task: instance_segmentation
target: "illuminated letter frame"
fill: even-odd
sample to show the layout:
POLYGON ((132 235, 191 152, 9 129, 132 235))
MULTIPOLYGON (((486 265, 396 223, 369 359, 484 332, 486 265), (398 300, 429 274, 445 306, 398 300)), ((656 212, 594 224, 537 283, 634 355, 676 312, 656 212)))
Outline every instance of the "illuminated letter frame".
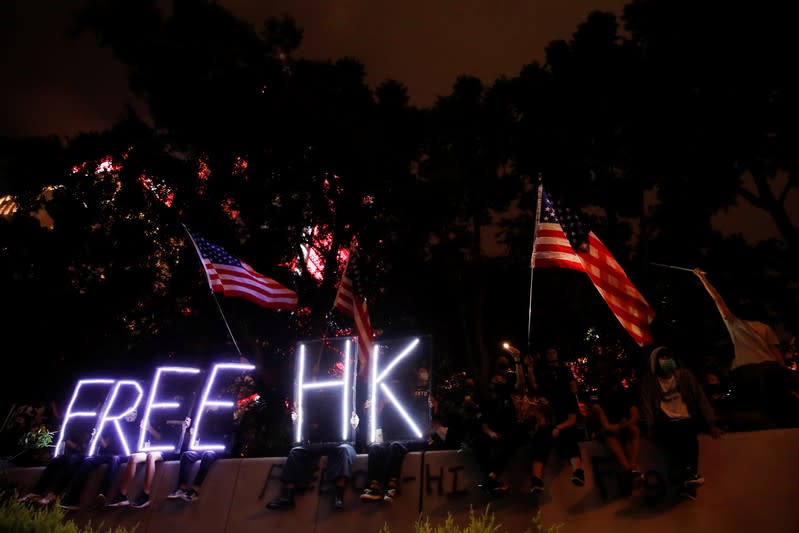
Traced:
POLYGON ((172 452, 176 451, 174 446, 160 445, 162 446, 152 446, 146 445, 145 440, 152 410, 155 408, 176 408, 181 406, 178 402, 155 402, 155 397, 161 377, 162 373, 198 374, 202 371, 196 368, 169 366, 164 366, 156 369, 151 388, 146 409, 142 419, 138 442, 137 451, 147 452, 152 451, 163 451, 172 452))
POLYGON ((130 456, 131 454, 126 438, 119 423, 120 419, 134 412, 137 408, 143 396, 143 390, 137 381, 129 380, 119 380, 115 384, 102 410, 102 414, 100 417, 100 422, 96 428, 94 436, 91 441, 87 456, 91 456, 95 455, 97 444, 100 438, 106 422, 111 421, 115 427, 121 444, 126 456, 130 456), (121 387, 127 385, 131 385, 137 390, 138 395, 133 405, 128 408, 120 415, 108 417, 109 412, 112 408, 121 387))
POLYGON ((420 339, 417 337, 401 351, 387 367, 378 375, 379 348, 377 344, 374 345, 372 357, 370 363, 371 367, 370 400, 370 425, 369 442, 372 443, 376 442, 377 438, 376 432, 377 428, 378 394, 378 385, 388 400, 392 403, 406 423, 419 439, 423 438, 422 431, 412 419, 405 409, 392 392, 382 381, 387 377, 389 373, 398 363, 412 352, 420 344, 420 339))
POLYGON ((350 395, 355 396, 352 390, 355 381, 351 375, 355 369, 351 362, 351 354, 352 338, 347 338, 345 342, 345 349, 343 379, 304 383, 304 379, 306 350, 304 342, 299 345, 299 360, 297 366, 297 386, 296 390, 297 400, 297 413, 295 442, 302 442, 303 435, 304 409, 304 390, 309 389, 329 388, 341 386, 343 390, 342 399, 342 412, 341 441, 347 441, 350 434, 350 427, 351 411, 355 413, 350 404, 350 395))
POLYGON ((213 385, 219 369, 228 370, 230 369, 243 371, 248 370, 254 370, 255 366, 251 364, 237 363, 219 363, 214 365, 210 375, 206 383, 201 401, 197 411, 189 448, 196 451, 224 451, 226 447, 222 444, 214 444, 200 445, 199 428, 205 410, 207 406, 232 407, 236 404, 232 401, 207 400, 213 385))
POLYGON ((111 379, 100 379, 82 379, 77 382, 70 402, 65 413, 64 418, 55 447, 54 456, 59 455, 64 441, 69 420, 78 417, 97 417, 97 411, 81 411, 73 413, 72 409, 78 396, 80 389, 85 385, 112 385, 117 380, 111 379))

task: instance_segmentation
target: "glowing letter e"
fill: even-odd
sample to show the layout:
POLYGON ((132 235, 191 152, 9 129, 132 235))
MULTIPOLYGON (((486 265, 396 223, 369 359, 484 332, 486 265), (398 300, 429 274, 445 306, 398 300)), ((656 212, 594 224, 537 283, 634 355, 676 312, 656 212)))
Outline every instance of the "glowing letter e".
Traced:
POLYGON ((208 397, 213 388, 217 375, 220 370, 231 370, 242 371, 255 369, 255 366, 251 364, 227 363, 219 363, 214 366, 208 379, 204 390, 199 408, 196 413, 196 417, 193 434, 190 445, 190 449, 195 450, 225 450, 224 444, 212 444, 200 445, 200 426, 203 415, 207 407, 211 406, 232 408, 235 405, 233 401, 229 401, 209 400, 208 397))
POLYGON ((164 402, 156 401, 156 397, 162 374, 167 373, 190 374, 199 374, 200 370, 195 368, 185 367, 158 367, 154 376, 147 404, 144 415, 142 419, 137 449, 139 451, 175 451, 176 446, 172 445, 150 446, 145 444, 145 439, 150 422, 151 414, 153 409, 175 409, 181 406, 178 402, 164 402))
POLYGON ((111 385, 116 381, 112 379, 87 379, 78 381, 75 388, 70 402, 64 417, 63 422, 55 448, 54 457, 64 452, 62 446, 67 432, 66 429, 71 418, 84 417, 97 417, 97 411, 77 411, 73 412, 72 410, 80 391, 83 386, 102 385, 111 385))

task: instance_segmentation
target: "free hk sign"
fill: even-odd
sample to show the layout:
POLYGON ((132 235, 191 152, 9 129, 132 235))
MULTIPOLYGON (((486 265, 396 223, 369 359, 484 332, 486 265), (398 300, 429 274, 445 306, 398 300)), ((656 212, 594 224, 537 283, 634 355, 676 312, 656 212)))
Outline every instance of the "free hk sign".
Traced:
POLYGON ((76 384, 64 416, 55 451, 56 455, 63 453, 65 440, 73 428, 81 423, 93 425, 92 436, 88 444, 87 455, 91 456, 97 453, 102 439, 111 434, 124 453, 156 451, 170 452, 179 451, 183 441, 185 427, 191 426, 188 449, 225 451, 225 445, 220 442, 221 438, 205 421, 210 413, 231 415, 236 401, 231 392, 226 394, 226 385, 241 374, 254 370, 255 366, 249 363, 219 362, 204 370, 188 366, 167 366, 157 367, 149 384, 149 392, 145 393, 146 384, 132 379, 99 378, 81 379, 76 384), (155 418, 160 420, 175 419, 188 422, 166 439, 163 432, 152 429, 155 418), (132 419, 138 419, 138 413, 143 413, 135 431, 130 430, 132 419))
POLYGON ((298 343, 295 373, 295 397, 293 411, 295 443, 306 445, 333 442, 354 441, 356 430, 363 431, 367 443, 389 440, 411 441, 426 439, 430 425, 430 411, 429 398, 431 382, 432 339, 428 336, 375 340, 366 370, 357 368, 359 359, 357 339, 349 337, 328 338, 298 343))

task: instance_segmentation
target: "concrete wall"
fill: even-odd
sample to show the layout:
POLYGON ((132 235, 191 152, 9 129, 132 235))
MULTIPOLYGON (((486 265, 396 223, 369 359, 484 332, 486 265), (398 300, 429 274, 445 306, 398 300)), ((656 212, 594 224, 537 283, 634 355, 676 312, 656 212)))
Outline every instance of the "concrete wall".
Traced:
MULTIPOLYGON (((666 459, 645 439, 641 459, 642 467, 649 471, 645 485, 624 496, 616 475, 617 470, 606 449, 597 442, 581 443, 587 484, 579 489, 569 482, 570 469, 554 452, 545 472, 546 492, 535 497, 529 495, 529 469, 523 449, 513 458, 504 478, 513 487, 507 496, 494 499, 476 488, 479 476, 471 454, 451 451, 408 454, 403 466, 400 498, 391 503, 360 503, 358 496, 367 483, 365 455, 357 457, 343 512, 332 510, 332 485, 324 480, 325 458, 321 460, 308 492, 297 495, 297 508, 292 511, 269 511, 264 504, 279 493, 282 458, 222 459, 212 467, 197 502, 189 503, 164 499, 176 484, 178 462, 158 464, 151 506, 144 510, 95 508, 94 499, 101 471, 92 477, 84 492, 81 511, 68 513, 75 522, 105 529, 118 525, 135 526, 138 533, 159 533, 186 530, 195 533, 228 533, 274 531, 356 533, 376 533, 386 522, 394 533, 412 531, 414 521, 422 514, 436 524, 451 513, 458 523, 466 523, 470 508, 480 513, 489 505, 503 531, 520 532, 532 526, 531 518, 540 508, 545 525, 563 523, 563 531, 645 531, 649 533, 678 531, 799 531, 799 483, 794 479, 799 470, 799 429, 727 434, 720 440, 701 438, 700 473, 707 479, 695 502, 679 499, 676 487, 670 485, 666 459)), ((3 483, 25 493, 42 472, 40 468, 13 468, 6 473, 3 483)), ((140 470, 129 494, 134 497, 139 493, 144 472, 140 470)))

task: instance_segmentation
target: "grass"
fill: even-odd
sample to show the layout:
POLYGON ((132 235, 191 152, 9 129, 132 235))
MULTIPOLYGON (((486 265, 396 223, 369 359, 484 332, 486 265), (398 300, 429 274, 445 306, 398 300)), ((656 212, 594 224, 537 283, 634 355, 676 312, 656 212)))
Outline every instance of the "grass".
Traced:
MULTIPOLYGON (((99 530, 93 528, 91 524, 81 527, 71 520, 65 519, 65 513, 59 506, 52 506, 41 508, 20 502, 15 493, 1 493, 0 498, 0 533, 98 533, 99 530)), ((117 527, 113 529, 106 530, 107 533, 130 533, 134 531, 123 527, 117 527)))
MULTIPOLYGON (((462 527, 457 524, 451 514, 441 524, 431 524, 429 517, 420 517, 415 524, 414 533, 507 533, 496 520, 494 513, 487 507, 481 515, 477 515, 472 507, 469 514, 469 522, 462 527)), ((551 525, 547 527, 543 526, 540 509, 537 514, 531 518, 532 525, 526 529, 524 533, 558 533, 564 524, 551 525)), ((387 523, 380 531, 380 533, 391 533, 387 523)))

